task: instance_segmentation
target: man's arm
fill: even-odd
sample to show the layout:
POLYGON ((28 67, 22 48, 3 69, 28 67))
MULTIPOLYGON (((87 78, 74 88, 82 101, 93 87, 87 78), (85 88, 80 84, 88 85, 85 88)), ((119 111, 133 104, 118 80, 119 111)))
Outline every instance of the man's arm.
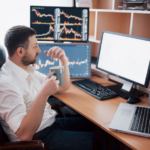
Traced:
POLYGON ((45 107, 46 103, 46 102, 48 98, 42 91, 43 90, 39 91, 30 109, 28 113, 23 119, 21 123, 20 128, 17 130, 16 135, 23 141, 28 141, 32 140, 32 138, 35 133, 39 127, 41 123, 45 107))
POLYGON ((52 76, 53 77, 49 78, 51 76, 48 76, 44 81, 42 85, 42 86, 41 90, 40 90, 35 98, 35 99, 28 113, 23 119, 21 122, 20 128, 16 131, 16 135, 23 141, 30 141, 35 133, 39 127, 41 123, 43 116, 44 111, 48 97, 51 95, 55 94, 57 92, 58 88, 59 81, 56 80, 56 77, 52 76))
POLYGON ((48 51, 46 51, 44 52, 48 55, 46 56, 51 56, 52 60, 54 58, 58 58, 60 61, 62 66, 64 66, 64 82, 62 86, 59 86, 58 91, 58 92, 62 92, 68 90, 70 87, 70 74, 68 65, 68 61, 65 53, 64 50, 58 47, 54 47, 52 48, 48 51))

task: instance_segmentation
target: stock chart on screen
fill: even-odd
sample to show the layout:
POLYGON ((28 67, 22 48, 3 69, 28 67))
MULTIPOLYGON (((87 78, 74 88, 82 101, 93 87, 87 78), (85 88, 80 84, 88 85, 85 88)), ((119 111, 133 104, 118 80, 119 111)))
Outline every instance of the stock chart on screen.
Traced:
POLYGON ((33 65, 36 70, 44 74, 48 75, 49 73, 49 68, 53 66, 59 66, 60 64, 59 60, 55 58, 53 59, 52 60, 50 56, 48 58, 44 51, 48 51, 50 49, 55 46, 57 46, 64 50, 67 57, 67 60, 71 78, 90 78, 91 76, 91 44, 63 44, 54 44, 56 43, 50 44, 45 44, 39 43, 39 48, 41 49, 41 53, 37 56, 37 60, 36 64, 33 65))
POLYGON ((86 42, 88 41, 88 37, 89 15, 89 9, 87 8, 80 8, 58 7, 38 6, 30 6, 30 27, 32 27, 37 32, 36 39, 40 41, 79 41, 86 42))

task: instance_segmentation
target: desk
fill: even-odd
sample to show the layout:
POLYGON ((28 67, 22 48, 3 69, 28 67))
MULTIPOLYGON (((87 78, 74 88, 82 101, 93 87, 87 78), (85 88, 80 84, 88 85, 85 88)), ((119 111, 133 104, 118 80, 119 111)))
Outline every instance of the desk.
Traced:
MULTIPOLYGON (((119 97, 108 100, 101 101, 86 93, 71 83, 71 86, 69 90, 63 93, 59 94, 55 94, 54 96, 67 105, 92 122, 105 131, 110 134, 117 139, 132 149, 145 150, 149 150, 150 148, 150 139, 142 137, 126 134, 121 133, 110 130, 108 127, 120 103, 126 103, 126 100, 122 99, 124 98, 119 97)), ((114 83, 95 76, 92 76, 92 80, 105 86, 114 84, 114 83)), ((137 104, 139 105, 148 106, 148 98, 144 98, 141 103, 137 104)), ((71 79, 71 81, 77 80, 75 79, 71 79)))

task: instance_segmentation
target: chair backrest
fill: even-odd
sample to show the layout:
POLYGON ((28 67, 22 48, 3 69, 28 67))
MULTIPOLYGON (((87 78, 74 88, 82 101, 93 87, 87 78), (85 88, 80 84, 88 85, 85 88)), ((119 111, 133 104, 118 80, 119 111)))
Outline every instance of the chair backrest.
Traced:
POLYGON ((0 45, 0 69, 5 62, 6 60, 6 53, 4 48, 0 45))
MULTIPOLYGON (((6 60, 6 55, 5 50, 0 44, 0 68, 1 68, 3 64, 4 64, 6 60)), ((9 140, 1 125, 0 123, 0 143, 9 142, 9 140)))
POLYGON ((0 144, 6 142, 10 142, 8 138, 1 125, 0 123, 0 144))

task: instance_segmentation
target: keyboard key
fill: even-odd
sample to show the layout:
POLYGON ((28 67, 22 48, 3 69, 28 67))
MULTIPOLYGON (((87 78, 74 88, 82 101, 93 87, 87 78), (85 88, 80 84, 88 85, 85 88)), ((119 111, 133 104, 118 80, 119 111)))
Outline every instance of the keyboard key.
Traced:
POLYGON ((131 129, 129 130, 133 131, 140 132, 148 134, 150 134, 150 109, 148 108, 141 107, 137 107, 134 118, 132 124, 131 129))

